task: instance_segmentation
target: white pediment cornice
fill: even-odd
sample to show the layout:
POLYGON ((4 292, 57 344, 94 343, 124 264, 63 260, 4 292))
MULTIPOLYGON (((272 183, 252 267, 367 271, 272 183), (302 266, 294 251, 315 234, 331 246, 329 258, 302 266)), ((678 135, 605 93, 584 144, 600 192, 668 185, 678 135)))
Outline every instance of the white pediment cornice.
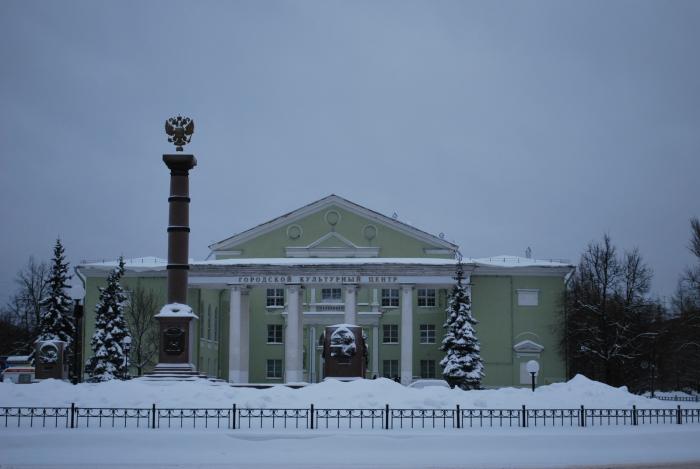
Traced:
POLYGON ((531 340, 525 340, 520 342, 519 342, 513 346, 513 350, 518 353, 540 353, 545 350, 543 346, 531 340))
POLYGON ((322 258, 339 258, 348 257, 367 258, 378 257, 380 247, 366 247, 358 246, 337 232, 330 232, 309 245, 302 247, 285 247, 286 257, 299 258, 313 257, 322 258), (334 241, 341 246, 323 246, 328 241, 334 241))

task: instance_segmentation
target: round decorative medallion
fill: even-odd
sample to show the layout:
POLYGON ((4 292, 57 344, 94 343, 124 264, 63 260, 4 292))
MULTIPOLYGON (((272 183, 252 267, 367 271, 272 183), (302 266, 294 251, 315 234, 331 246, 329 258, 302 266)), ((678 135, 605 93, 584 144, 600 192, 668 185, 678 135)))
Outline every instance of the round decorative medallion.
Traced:
POLYGON ((58 348, 53 344, 48 343, 42 346, 39 352, 40 357, 40 361, 45 364, 52 364, 57 362, 59 358, 58 352, 58 348))
POLYGON ((377 228, 373 225, 367 225, 362 229, 362 233, 365 239, 370 240, 370 241, 377 237, 377 228))
POLYGON ((288 238, 293 239, 298 239, 302 236, 303 232, 301 226, 297 225, 290 225, 287 229, 287 234, 288 238))
POLYGON ((334 226, 338 224, 340 220, 340 215, 337 211, 333 210, 329 210, 325 215, 325 219, 328 224, 332 226, 334 226))

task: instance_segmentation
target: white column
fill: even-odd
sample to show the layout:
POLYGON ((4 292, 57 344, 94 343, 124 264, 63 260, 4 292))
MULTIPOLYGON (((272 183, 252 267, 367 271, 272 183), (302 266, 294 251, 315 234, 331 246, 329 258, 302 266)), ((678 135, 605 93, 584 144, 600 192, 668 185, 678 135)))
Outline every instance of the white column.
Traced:
POLYGON ((373 287, 372 292, 371 312, 378 312, 379 310, 378 293, 378 289, 373 287))
POLYGON ((316 306, 315 304, 317 300, 316 299, 316 288, 311 288, 310 291, 309 310, 315 312, 316 310, 316 306))
POLYGON ((309 362, 308 369, 309 382, 312 383, 316 382, 316 351, 315 347, 316 335, 316 329, 312 325, 309 329, 309 345, 308 358, 309 362))
POLYGON ((299 285, 287 285, 286 289, 287 307, 287 322, 285 332, 285 382, 300 382, 303 380, 302 321, 302 287, 299 285))
POLYGON ((373 374, 376 374, 379 378, 380 374, 378 365, 379 363, 379 328, 376 324, 372 329, 372 348, 370 352, 372 358, 372 362, 373 374))
POLYGON ((245 286, 231 286, 230 291, 229 330, 229 381, 237 383, 245 383, 249 382, 249 296, 249 289, 245 286))
POLYGON ((401 316, 400 339, 401 354, 400 359, 401 383, 407 385, 411 383, 413 374, 412 370, 413 356, 413 285, 401 285, 401 316))
POLYGON ((345 304, 344 321, 346 324, 357 325, 357 304, 356 300, 357 286, 355 285, 345 285, 345 304))

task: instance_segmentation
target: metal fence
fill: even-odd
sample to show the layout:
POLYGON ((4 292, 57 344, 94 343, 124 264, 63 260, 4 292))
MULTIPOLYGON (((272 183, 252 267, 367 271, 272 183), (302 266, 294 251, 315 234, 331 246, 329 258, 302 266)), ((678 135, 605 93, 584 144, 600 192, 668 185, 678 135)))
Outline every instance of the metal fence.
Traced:
POLYGON ((656 399, 668 401, 691 402, 700 402, 700 396, 695 395, 697 396, 655 396, 654 398, 656 399))
POLYGON ((391 408, 388 404, 381 408, 317 408, 313 405, 307 408, 258 408, 238 407, 235 403, 229 408, 157 408, 155 404, 148 408, 109 408, 79 407, 73 404, 69 407, 0 407, 0 428, 24 427, 59 428, 189 428, 206 429, 210 428, 235 430, 242 429, 375 429, 380 430, 403 429, 444 429, 526 427, 588 427, 621 425, 672 424, 687 424, 700 423, 700 408, 684 409, 679 405, 675 408, 660 409, 599 409, 581 407, 569 409, 539 409, 522 407, 518 409, 463 409, 458 406, 452 409, 419 409, 391 408))

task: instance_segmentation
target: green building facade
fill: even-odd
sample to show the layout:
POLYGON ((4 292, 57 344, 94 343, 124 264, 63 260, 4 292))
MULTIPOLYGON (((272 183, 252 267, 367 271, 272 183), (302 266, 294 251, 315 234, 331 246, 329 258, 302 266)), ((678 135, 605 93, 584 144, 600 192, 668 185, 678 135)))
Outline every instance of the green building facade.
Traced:
MULTIPOLYGON (((449 292, 454 283, 456 245, 337 196, 332 195, 210 246, 210 260, 190 263, 188 302, 196 314, 193 365, 204 374, 237 383, 266 383, 317 382, 322 380, 323 359, 319 342, 325 326, 343 323, 362 325, 370 349, 367 377, 380 376, 399 378, 405 385, 418 378, 440 378, 441 342, 449 292)), ((540 363, 539 384, 565 380, 565 363, 559 351, 556 325, 561 318, 566 279, 573 267, 566 263, 507 256, 482 259, 464 258, 464 269, 470 284, 472 303, 486 371, 484 386, 519 386, 531 383, 523 365, 532 358, 540 363)), ((166 260, 154 258, 128 260, 123 285, 129 293, 140 289, 151 293, 159 306, 166 302, 166 260)), ((85 285, 84 356, 90 356, 89 342, 94 330, 94 312, 99 292, 115 262, 79 264, 76 270, 85 285)))

